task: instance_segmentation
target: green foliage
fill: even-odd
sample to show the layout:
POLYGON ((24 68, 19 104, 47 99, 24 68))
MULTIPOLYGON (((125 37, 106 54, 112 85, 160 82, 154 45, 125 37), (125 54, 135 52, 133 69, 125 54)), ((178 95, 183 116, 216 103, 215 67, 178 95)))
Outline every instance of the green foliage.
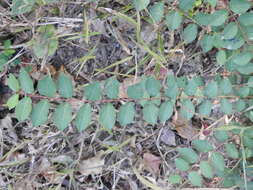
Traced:
POLYGON ((32 110, 32 101, 30 97, 24 97, 24 98, 20 100, 15 108, 15 112, 16 118, 17 118, 19 122, 21 122, 27 119, 28 119, 29 116, 32 110))
POLYGON ((144 94, 144 92, 143 85, 141 83, 137 83, 137 84, 132 85, 128 87, 127 92, 128 97, 131 98, 135 99, 139 99, 143 98, 144 94))
POLYGON ((134 6, 137 11, 141 11, 147 7, 149 5, 150 1, 151 0, 133 0, 133 2, 134 6))
POLYGON ((58 129, 64 131, 62 130, 66 129, 70 122, 71 122, 72 118, 72 109, 70 104, 66 102, 65 103, 61 103, 61 104, 57 106, 53 115, 53 121, 55 125, 56 125, 58 129))
POLYGON ((224 158, 221 154, 217 152, 213 152, 211 156, 211 161, 212 165, 216 170, 220 171, 224 171, 225 167, 225 163, 224 158))
POLYGON ((218 85, 216 81, 211 81, 213 82, 208 83, 204 90, 204 93, 207 97, 212 98, 216 97, 218 94, 218 85))
POLYGON ((32 110, 31 116, 31 120, 34 127, 36 127, 43 124, 47 121, 49 112, 50 105, 48 101, 49 100, 41 100, 40 102, 35 105, 34 106, 32 110))
POLYGON ((170 175, 168 179, 168 182, 172 184, 180 184, 182 180, 182 177, 179 175, 170 175))
POLYGON ((181 157, 182 158, 189 163, 192 163, 190 164, 197 162, 198 158, 198 156, 194 150, 190 148, 179 148, 177 149, 181 157))
POLYGON ((31 11, 35 3, 35 0, 13 0, 12 3, 11 11, 12 15, 18 15, 26 13, 31 11))
POLYGON ((134 119, 135 112, 134 103, 130 102, 127 103, 121 106, 118 114, 118 121, 119 121, 121 126, 125 126, 129 124, 133 123, 134 119))
POLYGON ((159 93, 161 89, 161 85, 159 80, 157 80, 153 77, 149 77, 146 79, 146 83, 145 86, 146 90, 150 96, 157 96, 159 93))
POLYGON ((197 151, 202 152, 208 152, 212 150, 213 150, 213 146, 206 140, 193 140, 192 143, 193 149, 194 147, 197 151))
POLYGON ((189 0, 187 1, 183 0, 179 0, 179 8, 185 11, 189 11, 190 10, 194 7, 195 1, 196 0, 189 0))
POLYGON ((239 153, 235 145, 236 144, 228 143, 230 144, 225 144, 225 149, 228 156, 235 159, 239 158, 239 153))
POLYGON ((200 104, 199 109, 199 113, 204 116, 209 116, 211 112, 212 108, 212 103, 208 100, 206 100, 200 104))
POLYGON ((7 84, 10 89, 15 92, 19 91, 20 87, 19 82, 16 77, 12 74, 9 74, 9 76, 7 80, 7 84))
POLYGON ((165 123, 172 115, 173 114, 173 110, 174 104, 172 102, 168 101, 164 102, 163 102, 160 107, 159 110, 158 116, 161 123, 165 123))
POLYGON ((112 104, 110 103, 106 103, 108 104, 103 105, 101 108, 99 115, 99 121, 100 123, 105 129, 110 130, 114 127, 116 120, 116 111, 112 104))
POLYGON ((29 94, 34 92, 33 80, 32 80, 30 76, 24 68, 21 68, 19 75, 19 80, 21 87, 21 88, 24 92, 29 94))
POLYGON ((210 164, 206 161, 201 161, 200 164, 200 170, 203 176, 207 178, 211 178, 209 179, 213 178, 214 174, 213 175, 213 170, 210 164))
POLYGON ((56 30, 54 26, 52 25, 45 25, 47 26, 42 26, 38 28, 37 33, 38 31, 38 34, 34 40, 33 43, 33 49, 34 53, 38 58, 42 58, 46 56, 52 56, 56 51, 58 47, 58 39, 56 36, 56 30))
POLYGON ((171 11, 168 13, 167 14, 165 18, 166 18, 166 23, 168 28, 174 30, 178 29, 180 26, 183 19, 183 18, 178 11, 171 11))
POLYGON ((6 104, 9 110, 10 110, 16 107, 19 102, 19 94, 15 94, 13 95, 8 99, 6 104))
MULTIPOLYGON (((105 94, 106 94, 108 98, 113 99, 119 98, 118 97, 119 91, 119 87, 120 83, 118 81, 115 77, 112 77, 108 79, 105 82, 105 94)), ((97 91, 98 90, 101 88, 97 87, 97 91)), ((101 98, 96 97, 99 99, 101 98)), ((95 93, 97 92, 96 90, 95 93)))
MULTIPOLYGON (((84 88, 84 96, 89 100, 93 101, 100 100, 102 96, 102 91, 100 83, 97 81, 95 82, 94 82, 90 84, 84 88)), ((116 94, 114 91, 114 95, 116 94)), ((115 88, 115 87, 116 86, 112 87, 115 88)), ((110 95, 112 95, 111 93, 110 95)))
POLYGON ((194 116, 195 112, 195 107, 192 102, 188 99, 185 100, 184 99, 181 103, 181 106, 180 113, 184 119, 185 118, 187 120, 189 120, 194 116))
POLYGON ((158 2, 156 3, 150 7, 149 11, 151 16, 151 17, 155 23, 157 23, 161 21, 164 15, 164 3, 162 2, 158 2))
POLYGON ((241 14, 246 12, 251 6, 250 2, 247 0, 231 0, 229 4, 230 9, 235 13, 237 14, 241 14))
MULTIPOLYGON (((49 97, 54 97, 56 94, 56 86, 52 78, 48 75, 49 76, 46 76, 40 80, 39 79, 38 86, 38 90, 40 94, 41 95, 49 97)), ((62 78, 61 80, 63 80, 62 78)))
POLYGON ((202 186, 202 177, 195 171, 191 171, 190 173, 189 171, 188 178, 189 180, 193 186, 198 186, 198 187, 202 186))
POLYGON ((176 168, 182 171, 186 171, 190 169, 190 167, 189 163, 184 160, 180 158, 176 158, 175 161, 176 168))
MULTIPOLYGON (((68 76, 62 72, 59 75, 57 83, 58 83, 58 90, 60 95, 65 98, 71 98, 73 95, 73 86, 72 81, 69 76, 68 76)), ((51 91, 53 89, 52 87, 51 91)), ((50 92, 48 91, 47 91, 48 93, 50 92)))
POLYGON ((143 112, 143 117, 146 122, 150 124, 155 125, 157 122, 159 110, 157 106, 156 105, 152 103, 147 103, 149 104, 144 105, 143 112))
POLYGON ((198 28, 196 24, 190 24, 184 29, 183 34, 183 38, 186 43, 187 44, 192 42, 196 39, 198 31, 198 28))
POLYGON ((91 122, 92 113, 91 106, 90 104, 84 104, 79 110, 77 113, 75 120, 75 124, 77 128, 80 132, 84 130, 88 127, 91 122))

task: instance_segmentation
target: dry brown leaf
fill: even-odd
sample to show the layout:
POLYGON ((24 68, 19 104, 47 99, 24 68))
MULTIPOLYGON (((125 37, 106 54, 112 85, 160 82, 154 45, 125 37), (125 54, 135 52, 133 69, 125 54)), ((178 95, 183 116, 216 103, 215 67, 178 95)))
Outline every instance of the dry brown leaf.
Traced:
POLYGON ((95 157, 90 158, 86 160, 81 161, 79 165, 79 170, 82 175, 87 175, 85 176, 92 174, 98 174, 102 173, 102 171, 104 164, 104 159, 102 157, 102 152, 98 153, 97 154, 95 157))
POLYGON ((176 111, 172 122, 174 126, 174 129, 177 131, 178 135, 184 138, 189 140, 193 140, 193 138, 197 136, 199 133, 197 129, 193 127, 192 123, 190 121, 186 120, 177 112, 176 111))
POLYGON ((161 158, 154 155, 150 153, 144 153, 143 157, 144 165, 145 167, 146 165, 146 168, 150 170, 156 174, 159 172, 159 168, 161 163, 161 158))

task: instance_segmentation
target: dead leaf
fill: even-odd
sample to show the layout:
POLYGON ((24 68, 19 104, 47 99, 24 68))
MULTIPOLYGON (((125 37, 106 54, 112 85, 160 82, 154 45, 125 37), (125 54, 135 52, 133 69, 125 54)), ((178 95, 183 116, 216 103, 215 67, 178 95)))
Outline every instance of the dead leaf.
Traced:
POLYGON ((81 161, 79 165, 79 170, 82 175, 87 175, 85 176, 92 174, 98 174, 102 173, 102 171, 104 164, 104 159, 102 157, 102 153, 104 152, 99 152, 101 153, 96 153, 98 154, 94 157, 90 158, 86 160, 81 161))
POLYGON ((174 126, 174 129, 177 131, 178 135, 184 138, 189 140, 193 140, 194 137, 197 137, 198 133, 198 130, 195 128, 193 126, 191 122, 191 121, 186 120, 176 111, 172 122, 174 126))
POLYGON ((161 134, 160 138, 159 140, 167 145, 172 146, 176 146, 175 135, 175 133, 171 130, 167 128, 163 128, 161 134))
POLYGON ((144 164, 147 168, 148 169, 155 173, 156 175, 159 171, 159 167, 161 163, 161 161, 160 157, 158 157, 150 153, 144 153, 143 158, 144 164))

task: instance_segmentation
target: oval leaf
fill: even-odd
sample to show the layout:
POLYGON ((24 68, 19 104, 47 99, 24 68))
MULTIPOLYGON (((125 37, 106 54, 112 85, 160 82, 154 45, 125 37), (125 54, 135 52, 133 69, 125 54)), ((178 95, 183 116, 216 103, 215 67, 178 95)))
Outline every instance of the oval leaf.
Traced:
POLYGON ((166 18, 166 23, 169 29, 175 30, 179 28, 183 19, 183 18, 178 11, 171 11, 166 15, 165 20, 166 18))
POLYGON ((54 113, 53 116, 53 121, 55 125, 56 125, 58 129, 63 131, 66 127, 67 128, 69 123, 71 122, 72 118, 72 109, 70 104, 66 102, 67 103, 62 103, 56 108, 54 113))
POLYGON ((220 171, 224 171, 225 167, 225 163, 224 158, 221 154, 217 152, 213 152, 211 156, 211 161, 212 165, 216 170, 220 171))
POLYGON ((194 150, 190 148, 179 148, 177 149, 180 155, 183 159, 189 163, 191 163, 192 164, 197 162, 198 158, 198 156, 194 150))
POLYGON ((160 81, 155 79, 154 77, 148 77, 146 80, 145 87, 150 96, 155 96, 159 94, 160 93, 161 85, 160 81))
POLYGON ((183 38, 186 43, 187 44, 192 42, 196 39, 198 31, 198 28, 196 24, 190 24, 184 29, 183 34, 183 38))
POLYGON ((204 177, 209 178, 209 179, 213 178, 213 174, 214 176, 213 171, 213 170, 209 163, 206 161, 201 161, 200 164, 200 170, 204 177))
POLYGON ((10 110, 16 107, 19 102, 19 94, 15 94, 13 95, 8 99, 6 104, 9 110, 10 110))
POLYGON ((62 72, 61 72, 58 78, 58 90, 61 96, 65 98, 71 98, 73 95, 73 87, 72 80, 67 75, 62 72))
POLYGON ((192 102, 188 99, 185 100, 181 102, 180 115, 187 120, 189 120, 194 116, 195 112, 195 108, 192 102))
POLYGON ((133 102, 129 102, 121 106, 118 114, 118 120, 121 126, 125 126, 129 124, 133 123, 135 112, 134 104, 133 102))
POLYGON ((17 79, 13 74, 9 74, 9 76, 7 80, 7 84, 9 88, 15 92, 19 91, 20 87, 19 82, 17 79))
POLYGON ((21 122, 25 120, 28 119, 29 116, 32 110, 32 101, 30 97, 24 97, 24 98, 20 100, 15 109, 15 113, 16 117, 20 123, 21 122))
POLYGON ((180 158, 176 158, 175 161, 176 168, 182 171, 186 171, 189 170, 190 166, 189 163, 184 160, 180 158))
POLYGON ((89 125, 91 121, 92 112, 91 107, 91 105, 89 104, 84 104, 79 110, 75 119, 75 124, 79 132, 80 132, 86 129, 89 125))
POLYGON ((206 140, 193 140, 192 143, 192 145, 197 151, 202 152, 208 152, 212 150, 213 150, 213 146, 206 140))
POLYGON ((38 81, 38 90, 41 95, 49 97, 54 97, 56 93, 56 86, 54 82, 51 77, 52 76, 47 75, 49 76, 46 76, 42 79, 38 81))
POLYGON ((106 103, 108 104, 103 105, 100 111, 99 116, 99 121, 100 123, 105 129, 110 130, 114 127, 116 120, 116 111, 112 104, 110 103, 106 103))
POLYGON ((188 178, 189 180, 193 186, 198 186, 199 188, 202 184, 202 177, 195 171, 191 171, 190 173, 189 171, 188 178))
POLYGON ((26 93, 33 93, 34 91, 33 81, 27 72, 24 68, 21 68, 19 75, 19 79, 21 87, 22 90, 26 93))
POLYGON ((31 118, 33 126, 35 127, 43 124, 47 121, 49 112, 50 105, 48 101, 49 100, 41 100, 40 102, 35 105, 34 106, 31 114, 31 118))
POLYGON ((92 101, 96 101, 101 99, 102 95, 102 92, 100 84, 97 80, 96 82, 94 82, 90 84, 84 88, 84 97, 85 95, 87 99, 92 101))
POLYGON ((150 1, 151 0, 133 0, 133 2, 134 6, 137 11, 140 11, 144 9, 149 5, 150 1))
POLYGON ((173 114, 173 110, 174 104, 172 102, 168 101, 164 102, 163 102, 160 107, 159 110, 158 116, 161 123, 165 123, 172 115, 173 114))
POLYGON ((105 93, 107 96, 108 97, 112 99, 114 99, 118 98, 119 91, 119 87, 120 83, 118 81, 115 77, 112 77, 108 79, 105 82, 105 93))

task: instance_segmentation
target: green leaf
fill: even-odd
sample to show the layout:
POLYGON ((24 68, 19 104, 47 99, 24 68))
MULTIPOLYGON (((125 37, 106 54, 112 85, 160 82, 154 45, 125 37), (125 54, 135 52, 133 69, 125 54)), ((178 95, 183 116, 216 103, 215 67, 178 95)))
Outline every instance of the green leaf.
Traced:
POLYGON ((198 156, 194 150, 190 148, 179 148, 177 149, 180 155, 183 159, 189 163, 191 163, 192 164, 197 162, 198 158, 198 156))
POLYGON ((100 84, 100 82, 96 81, 97 82, 93 82, 88 85, 89 86, 84 87, 84 95, 88 100, 95 101, 100 100, 102 97, 102 90, 100 84))
POLYGON ((134 6, 137 11, 140 11, 144 9, 149 5, 150 1, 151 0, 133 0, 133 2, 134 6))
POLYGON ((226 52, 223 50, 219 50, 216 54, 216 59, 218 64, 220 65, 224 65, 226 61, 227 57, 226 59, 226 52))
POLYGON ((160 107, 159 110, 158 116, 161 123, 165 123, 172 115, 173 114, 173 110, 174 104, 172 102, 168 101, 164 102, 163 102, 160 107))
POLYGON ((216 6, 217 2, 217 0, 206 0, 204 1, 208 3, 214 8, 216 6))
POLYGON ((185 11, 189 11, 189 10, 193 9, 195 2, 195 0, 186 0, 188 1, 184 0, 179 0, 179 8, 185 11))
POLYGON ((187 44, 192 42, 196 39, 198 31, 198 28, 196 24, 190 24, 184 29, 183 34, 183 38, 186 43, 187 44))
POLYGON ((222 99, 221 102, 221 111, 226 114, 228 115, 232 113, 232 103, 229 103, 231 102, 227 99, 222 99))
POLYGON ((167 80, 167 84, 168 88, 166 89, 165 90, 165 94, 166 96, 171 98, 172 100, 176 100, 176 96, 177 97, 179 93, 179 89, 174 75, 168 75, 167 80))
POLYGON ((242 26, 243 29, 242 29, 245 33, 246 34, 248 39, 251 40, 253 40, 253 26, 242 26))
POLYGON ((6 104, 9 110, 10 110, 16 107, 19 102, 19 94, 15 94, 13 95, 8 99, 6 104))
POLYGON ((175 30, 179 28, 183 19, 183 18, 178 11, 170 11, 166 16, 165 18, 166 20, 167 27, 172 30, 175 30))
POLYGON ((249 87, 253 88, 253 76, 251 76, 248 80, 247 84, 248 86, 249 87))
POLYGON ((218 85, 216 81, 210 81, 212 82, 208 83, 204 90, 205 97, 206 96, 210 98, 212 98, 217 97, 218 93, 218 85))
POLYGON ((89 104, 84 104, 79 110, 77 114, 74 122, 79 132, 80 132, 86 129, 89 125, 91 121, 92 114, 91 105, 89 104))
POLYGON ((192 102, 188 99, 187 99, 183 101, 182 100, 181 105, 180 112, 181 116, 187 120, 189 120, 194 116, 195 112, 195 108, 192 102))
POLYGON ((15 92, 19 91, 20 87, 19 82, 13 74, 9 74, 9 77, 7 79, 7 84, 9 88, 15 92))
POLYGON ((204 53, 208 52, 209 51, 213 48, 213 40, 214 40, 213 36, 205 34, 204 36, 200 41, 200 45, 204 53))
POLYGON ((228 140, 229 136, 228 137, 228 132, 226 131, 215 131, 214 134, 215 138, 220 142, 224 142, 228 140))
POLYGON ((236 89, 236 94, 240 96, 241 98, 245 98, 249 95, 250 91, 250 88, 248 86, 244 86, 236 89))
POLYGON ((99 113, 99 121, 100 123, 105 129, 110 130, 114 127, 116 120, 116 111, 112 104, 110 103, 106 103, 108 104, 103 105, 99 113))
POLYGON ((127 90, 127 94, 129 98, 138 99, 139 99, 143 98, 144 94, 144 90, 142 85, 143 84, 139 83, 137 84, 136 84, 129 86, 127 90))
POLYGON ((33 81, 29 75, 24 68, 21 68, 19 75, 19 80, 21 87, 22 90, 26 93, 33 93, 34 91, 33 81))
POLYGON ((212 22, 208 23, 212 26, 219 26, 225 23, 226 20, 228 16, 228 12, 225 10, 217 10, 219 11, 215 11, 212 15, 211 13, 211 19, 210 21, 212 22))
POLYGON ((72 80, 67 75, 62 72, 61 72, 58 78, 58 90, 61 96, 65 98, 71 98, 73 95, 73 87, 72 80))
POLYGON ((190 173, 189 171, 188 178, 189 180, 193 186, 198 186, 198 187, 202 186, 202 177, 195 171, 191 171, 190 173))
POLYGON ((200 12, 197 12, 194 18, 197 22, 197 23, 201 25, 205 25, 205 26, 210 24, 211 20, 211 15, 209 14, 204 13, 200 12))
POLYGON ((19 122, 21 122, 27 119, 28 119, 29 116, 32 110, 32 101, 30 97, 23 97, 25 98, 21 99, 15 108, 15 112, 16 118, 17 118, 19 122))
POLYGON ((208 152, 212 150, 213 150, 213 146, 206 140, 193 140, 192 143, 193 149, 194 147, 197 151, 202 152, 208 152))
POLYGON ((226 144, 225 145, 225 149, 228 156, 234 159, 235 159, 239 158, 239 154, 238 150, 235 145, 236 144, 230 143, 226 144))
POLYGON ((55 34, 56 34, 56 30, 54 26, 55 25, 45 25, 47 26, 42 26, 37 29, 38 33, 36 37, 36 39, 34 39, 32 46, 34 53, 38 58, 43 58, 47 56, 53 56, 56 51, 58 47, 58 39, 55 34))
POLYGON ((158 115, 159 109, 154 104, 150 103, 146 104, 145 103, 143 110, 143 117, 146 122, 150 124, 155 125, 157 122, 158 115))
POLYGON ((53 114, 53 121, 55 125, 56 125, 58 129, 62 131, 67 128, 72 119, 72 109, 70 104, 66 102, 64 103, 60 103, 62 104, 58 105, 53 114))
POLYGON ((228 49, 229 50, 235 50, 240 48, 245 43, 243 38, 241 36, 237 36, 231 39, 225 40, 222 41, 221 47, 224 48, 228 49))
POLYGON ((47 76, 46 76, 42 79, 38 81, 38 90, 41 95, 49 97, 54 97, 56 93, 56 86, 50 75, 49 75, 47 76))
POLYGON ((239 19, 238 19, 241 24, 245 26, 252 26, 253 24, 252 19, 253 21, 253 12, 246 12, 248 13, 244 13, 239 16, 239 19))
POLYGON ((185 89, 185 93, 189 96, 194 96, 196 93, 198 85, 194 79, 190 79, 192 80, 189 80, 187 85, 185 89))
POLYGON ((172 184, 180 184, 182 181, 182 177, 176 174, 177 175, 170 175, 168 179, 168 182, 172 184))
POLYGON ((236 35, 238 31, 238 27, 236 23, 234 22, 230 22, 230 23, 226 25, 224 29, 222 34, 222 38, 227 40, 230 39, 234 38, 236 35))
POLYGON ((253 65, 251 62, 247 64, 242 66, 238 66, 236 67, 237 71, 241 73, 242 74, 248 75, 253 73, 253 65))
POLYGON ((243 66, 243 65, 247 65, 250 61, 252 58, 253 57, 251 52, 247 51, 237 54, 231 58, 231 62, 232 60, 235 64, 243 66))
POLYGON ((12 3, 11 10, 11 14, 14 15, 18 15, 26 13, 31 11, 35 3, 35 0, 13 0, 12 3))
POLYGON ((129 102, 125 104, 120 107, 118 115, 118 120, 121 126, 125 126, 129 124, 133 123, 134 119, 135 113, 134 103, 133 102, 129 102))
POLYGON ((120 83, 118 81, 115 77, 112 77, 108 79, 105 82, 105 93, 107 96, 108 97, 112 99, 114 99, 118 98, 119 91, 119 87, 120 83))
POLYGON ((213 178, 213 174, 214 176, 213 171, 213 170, 209 163, 206 161, 201 161, 200 164, 200 170, 204 177, 209 178, 209 179, 213 178))
POLYGON ((224 158, 221 154, 217 152, 213 152, 211 155, 211 161, 212 165, 216 170, 220 171, 224 171, 225 167, 225 163, 224 158))
POLYGON ((224 78, 220 83, 220 89, 222 94, 225 95, 230 94, 232 91, 232 85, 229 79, 228 78, 224 78))
POLYGON ((184 160, 180 158, 176 158, 175 160, 175 164, 176 168, 182 171, 186 171, 190 169, 190 167, 189 163, 184 160))
POLYGON ((205 100, 205 101, 201 103, 199 107, 199 111, 200 115, 207 116, 209 116, 211 112, 212 108, 212 104, 209 100, 205 100))
POLYGON ((36 127, 43 124, 47 121, 49 112, 50 105, 48 101, 49 100, 41 100, 40 102, 35 105, 34 106, 31 114, 31 118, 33 126, 36 127))
POLYGON ((246 104, 244 100, 239 99, 235 104, 235 109, 237 112, 241 112, 242 111, 246 108, 246 104))
POLYGON ((239 14, 245 13, 251 6, 250 2, 247 0, 231 0, 229 3, 230 8, 234 13, 239 14))
POLYGON ((157 23, 161 21, 164 14, 164 3, 162 2, 158 2, 156 3, 152 6, 151 7, 149 10, 151 17, 154 21, 155 22, 157 23))
POLYGON ((157 80, 153 77, 148 77, 145 84, 146 91, 148 92, 150 96, 154 96, 153 97, 158 95, 160 92, 161 88, 161 84, 159 80, 157 80))

